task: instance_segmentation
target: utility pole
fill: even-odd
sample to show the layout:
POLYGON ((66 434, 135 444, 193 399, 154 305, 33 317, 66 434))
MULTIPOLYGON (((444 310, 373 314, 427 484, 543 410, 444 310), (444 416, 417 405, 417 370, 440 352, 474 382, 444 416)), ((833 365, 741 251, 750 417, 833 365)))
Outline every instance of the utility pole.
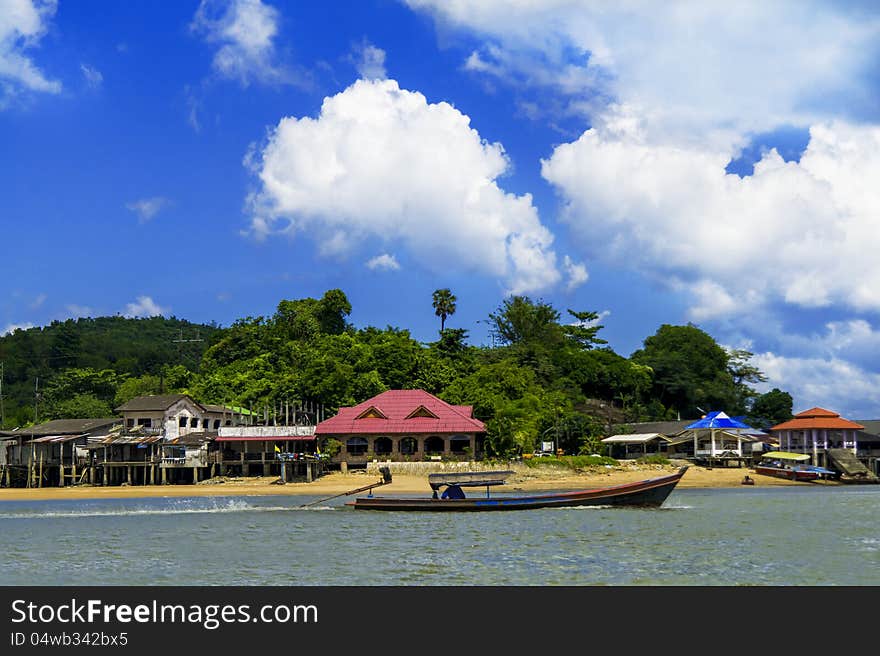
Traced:
POLYGON ((182 344, 184 343, 203 342, 203 339, 199 338, 199 334, 197 329, 195 332, 196 337, 193 339, 183 339, 183 331, 181 328, 179 331, 179 338, 172 342, 178 344, 178 357, 180 364, 183 364, 182 359, 182 344))
POLYGON ((3 389, 3 385, 4 363, 0 362, 0 431, 4 428, 5 424, 4 405, 3 389))
POLYGON ((34 424, 36 425, 38 422, 38 415, 39 393, 39 379, 40 378, 36 377, 35 382, 35 388, 34 411, 34 424))

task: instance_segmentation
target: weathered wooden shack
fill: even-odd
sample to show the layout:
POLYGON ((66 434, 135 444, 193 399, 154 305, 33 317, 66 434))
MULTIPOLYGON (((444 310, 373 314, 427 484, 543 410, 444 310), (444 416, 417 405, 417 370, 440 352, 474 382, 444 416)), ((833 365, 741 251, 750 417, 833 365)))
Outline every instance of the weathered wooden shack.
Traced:
POLYGON ((90 446, 105 439, 116 428, 122 427, 120 418, 102 418, 98 419, 58 419, 15 431, 6 431, 0 435, 0 445, 3 449, 3 463, 0 463, 0 484, 9 487, 28 487, 61 486, 83 482, 89 476, 90 446))

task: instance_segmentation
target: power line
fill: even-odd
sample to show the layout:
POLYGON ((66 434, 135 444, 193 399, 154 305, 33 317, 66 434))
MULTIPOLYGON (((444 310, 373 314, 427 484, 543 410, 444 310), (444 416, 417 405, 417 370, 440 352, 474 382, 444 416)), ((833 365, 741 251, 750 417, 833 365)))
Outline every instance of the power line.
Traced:
POLYGON ((181 328, 179 331, 179 338, 171 341, 178 344, 178 361, 182 364, 183 359, 182 344, 187 343, 200 342, 205 341, 199 337, 199 332, 197 329, 195 332, 195 339, 183 339, 183 331, 181 328))

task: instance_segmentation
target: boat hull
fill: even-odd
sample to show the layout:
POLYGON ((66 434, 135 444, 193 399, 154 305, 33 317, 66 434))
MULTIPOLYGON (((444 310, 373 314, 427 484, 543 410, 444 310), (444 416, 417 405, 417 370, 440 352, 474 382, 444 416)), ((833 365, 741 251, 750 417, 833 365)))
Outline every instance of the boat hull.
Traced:
POLYGON ((614 486, 566 492, 520 496, 479 497, 460 499, 406 498, 388 497, 361 497, 345 505, 364 510, 458 512, 520 510, 555 507, 602 506, 660 507, 674 489, 688 468, 683 466, 675 474, 642 481, 614 486))
POLYGON ((820 478, 821 474, 816 471, 806 470, 795 470, 788 468, 782 468, 757 465, 754 469, 756 474, 758 474, 791 480, 805 482, 814 481, 820 478))

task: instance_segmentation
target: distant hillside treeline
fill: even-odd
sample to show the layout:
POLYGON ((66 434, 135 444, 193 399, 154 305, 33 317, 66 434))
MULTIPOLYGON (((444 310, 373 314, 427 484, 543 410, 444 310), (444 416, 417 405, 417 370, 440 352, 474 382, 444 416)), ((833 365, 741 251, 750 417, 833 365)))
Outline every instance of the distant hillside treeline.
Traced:
MULTIPOLYGON (((205 403, 230 404, 280 414, 288 403, 301 402, 324 407, 328 415, 388 389, 421 388, 453 404, 472 405, 476 416, 487 424, 487 450, 497 456, 530 451, 541 441, 552 439, 569 453, 600 451, 598 440, 613 424, 700 417, 702 411, 723 410, 731 415, 745 415, 753 426, 768 426, 791 417, 792 396, 778 389, 761 395, 751 386, 766 379, 750 362, 751 352, 725 350, 696 325, 664 325, 644 340, 642 347, 628 357, 615 353, 600 336, 597 312, 568 310, 563 314, 549 304, 523 296, 510 297, 486 317, 493 334, 493 347, 470 346, 466 329, 438 329, 436 342, 420 343, 403 327, 355 327, 348 321, 352 308, 344 292, 335 288, 318 299, 281 300, 273 316, 245 317, 227 328, 162 318, 140 319, 105 318, 58 322, 41 329, 20 330, 0 339, 0 360, 5 367, 6 428, 23 425, 34 419, 34 378, 40 377, 39 419, 107 416, 114 407, 139 394, 185 392, 205 403)), ((455 298, 449 290, 438 290, 433 298, 440 325, 454 324, 455 298)))
MULTIPOLYGON (((105 402, 87 404, 85 416, 108 416, 94 411, 112 409, 117 388, 127 380, 153 374, 159 379, 165 370, 180 375, 180 369, 197 372, 203 353, 222 331, 217 325, 196 324, 175 318, 128 318, 115 316, 54 321, 49 326, 17 330, 0 338, 0 361, 3 367, 3 423, 6 428, 33 423, 35 409, 40 421, 59 417, 59 404, 71 403, 75 396, 82 395, 81 403, 91 396, 105 402), (57 385, 65 374, 69 377, 75 372, 79 374, 80 388, 60 390, 57 385), (112 394, 106 389, 112 387, 112 394)), ((73 403, 69 410, 77 410, 77 404, 73 403)))

